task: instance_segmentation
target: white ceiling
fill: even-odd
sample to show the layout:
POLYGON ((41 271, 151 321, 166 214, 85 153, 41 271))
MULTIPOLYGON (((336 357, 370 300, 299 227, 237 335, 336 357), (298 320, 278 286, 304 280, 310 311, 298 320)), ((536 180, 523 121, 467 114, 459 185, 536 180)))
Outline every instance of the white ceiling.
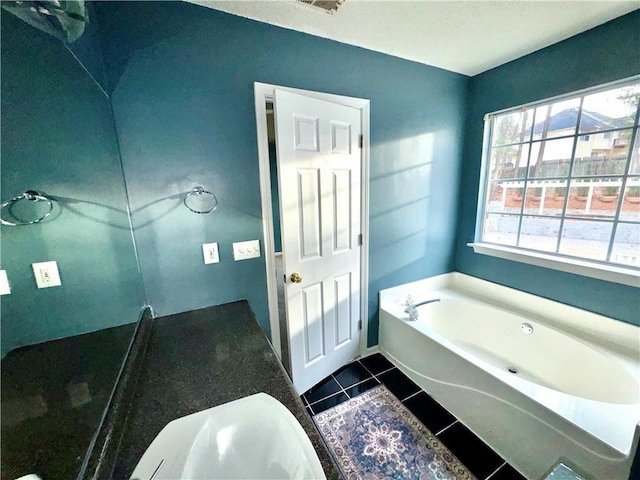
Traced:
POLYGON ((394 1, 346 0, 334 15, 294 0, 189 0, 194 3, 289 29, 295 30, 469 75, 477 74, 582 32, 640 7, 640 0, 574 1, 477 0, 457 1, 394 1))

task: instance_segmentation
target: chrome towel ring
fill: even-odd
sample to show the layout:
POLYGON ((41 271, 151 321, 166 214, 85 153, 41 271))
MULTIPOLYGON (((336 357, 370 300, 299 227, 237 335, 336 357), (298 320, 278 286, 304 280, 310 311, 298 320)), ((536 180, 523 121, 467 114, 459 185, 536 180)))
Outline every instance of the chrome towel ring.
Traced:
POLYGON ((33 190, 29 190, 21 194, 20 194, 13 198, 4 202, 0 206, 0 221, 2 225, 11 226, 21 226, 39 223, 51 214, 53 209, 53 200, 41 193, 33 190), (43 215, 36 219, 31 221, 17 222, 11 222, 1 218, 2 211, 8 206, 10 206, 14 204, 22 200, 28 200, 36 202, 40 201, 44 201, 48 203, 48 210, 43 215))
POLYGON ((217 197, 212 193, 206 190, 201 186, 195 186, 193 190, 187 193, 184 198, 184 204, 191 212, 198 214, 207 214, 217 209, 218 203, 217 197))

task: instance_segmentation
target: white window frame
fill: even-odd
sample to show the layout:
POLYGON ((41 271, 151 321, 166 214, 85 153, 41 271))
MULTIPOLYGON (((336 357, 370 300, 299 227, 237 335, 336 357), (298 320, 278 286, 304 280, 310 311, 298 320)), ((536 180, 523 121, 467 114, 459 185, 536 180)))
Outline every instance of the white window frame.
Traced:
MULTIPOLYGON (((504 245, 481 240, 484 228, 486 201, 490 182, 490 158, 492 147, 491 143, 493 119, 502 114, 533 108, 567 99, 576 98, 640 81, 640 74, 629 78, 514 107, 493 112, 485 115, 481 175, 476 222, 475 241, 468 244, 476 253, 539 266, 632 286, 640 288, 640 268, 611 262, 581 258, 559 253, 541 251, 515 246, 504 245)), ((640 104, 637 109, 630 142, 630 147, 624 174, 611 176, 621 176, 620 196, 624 195, 631 162, 631 156, 636 142, 640 142, 640 126, 638 125, 640 113, 640 104)), ((566 194, 570 195, 571 181, 571 172, 576 150, 575 146, 580 139, 580 118, 579 116, 573 136, 574 142, 569 174, 566 185, 566 194)), ((613 230, 609 243, 609 258, 614 240, 623 198, 620 199, 616 214, 612 220, 613 230)), ((565 217, 566 205, 563 214, 557 218, 561 218, 560 237, 565 217)), ((519 214, 513 215, 526 216, 523 205, 519 214)), ((530 128, 534 129, 535 120, 530 128)), ((582 114, 582 101, 580 112, 582 114)))

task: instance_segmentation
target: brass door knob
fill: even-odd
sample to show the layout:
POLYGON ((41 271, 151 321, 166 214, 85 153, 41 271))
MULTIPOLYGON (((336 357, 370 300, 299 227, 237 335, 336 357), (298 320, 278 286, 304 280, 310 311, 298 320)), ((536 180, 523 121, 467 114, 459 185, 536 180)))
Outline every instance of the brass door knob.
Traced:
POLYGON ((290 278, 291 282, 296 283, 300 283, 302 282, 302 278, 299 274, 294 272, 294 273, 291 274, 290 278))

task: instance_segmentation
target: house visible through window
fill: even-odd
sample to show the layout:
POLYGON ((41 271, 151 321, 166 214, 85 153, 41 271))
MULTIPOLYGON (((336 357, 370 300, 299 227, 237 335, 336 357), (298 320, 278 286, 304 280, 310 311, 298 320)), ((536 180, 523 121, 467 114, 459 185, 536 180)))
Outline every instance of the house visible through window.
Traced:
POLYGON ((640 137, 638 130, 640 79, 635 78, 630 81, 602 87, 491 114, 486 117, 489 144, 485 146, 483 159, 486 175, 486 186, 481 199, 483 210, 478 235, 481 243, 499 245, 610 264, 640 267, 640 137))

